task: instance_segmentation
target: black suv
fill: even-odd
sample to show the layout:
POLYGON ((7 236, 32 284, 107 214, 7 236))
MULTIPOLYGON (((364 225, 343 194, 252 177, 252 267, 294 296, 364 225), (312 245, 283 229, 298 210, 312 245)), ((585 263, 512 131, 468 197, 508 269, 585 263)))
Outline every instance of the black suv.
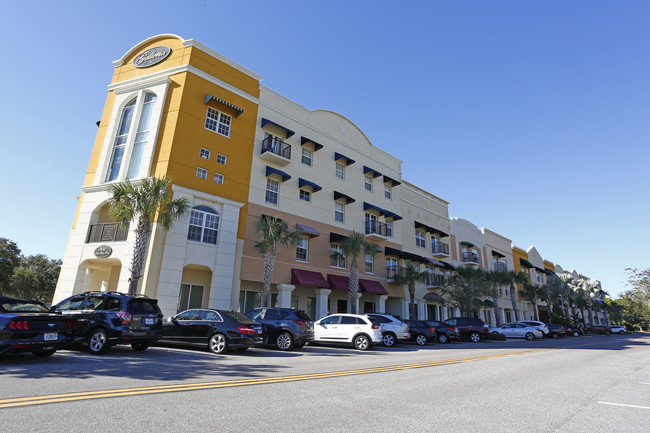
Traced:
POLYGON ((459 318, 454 318, 446 319, 445 322, 457 328, 457 330, 462 338, 468 338, 473 342, 479 342, 484 337, 489 336, 489 328, 482 320, 475 318, 457 317, 459 318))
POLYGON ((162 314, 156 300, 142 295, 133 296, 117 292, 84 292, 67 298, 51 308, 52 312, 59 312, 75 320, 76 328, 74 341, 78 343, 87 343, 91 353, 98 354, 106 352, 113 344, 129 344, 137 351, 143 351, 162 337, 162 314))
POLYGON ((264 338, 263 342, 273 346, 281 350, 289 350, 293 348, 301 348, 308 342, 313 341, 314 335, 314 323, 312 319, 305 311, 293 308, 261 307, 249 311, 245 313, 247 317, 257 322, 262 324, 264 338))
POLYGON ((424 345, 428 342, 435 342, 437 338, 436 329, 432 326, 426 322, 421 320, 406 320, 403 322, 408 325, 410 336, 411 336, 410 341, 415 341, 419 345, 424 345))

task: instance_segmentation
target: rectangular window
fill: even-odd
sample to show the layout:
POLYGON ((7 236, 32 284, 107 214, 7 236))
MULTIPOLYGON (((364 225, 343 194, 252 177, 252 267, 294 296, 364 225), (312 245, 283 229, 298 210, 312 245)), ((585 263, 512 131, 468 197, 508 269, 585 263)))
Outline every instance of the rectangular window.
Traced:
POLYGON ((202 308, 202 303, 204 287, 199 285, 181 284, 178 301, 177 308, 177 313, 190 309, 202 308))
POLYGON ((201 148, 200 151, 200 156, 201 158, 210 159, 210 156, 211 154, 210 150, 203 148, 201 148))
POLYGON ((343 252, 340 244, 336 243, 331 243, 331 255, 332 253, 331 262, 331 266, 339 268, 347 268, 346 258, 343 254, 343 252))
POLYGON ((291 308, 299 309, 299 296, 297 295, 293 295, 292 293, 291 298, 291 308))
POLYGON ((296 246, 296 260, 301 261, 307 262, 308 260, 308 238, 306 237, 302 237, 298 242, 296 246))
POLYGON ((221 164, 226 165, 227 159, 226 155, 218 154, 216 159, 217 163, 221 164))
POLYGON ((391 200, 392 198, 392 187, 385 185, 384 190, 385 194, 385 198, 391 200))
POLYGON ((200 167, 197 167, 196 176, 202 179, 207 179, 208 170, 205 169, 200 167))
POLYGON ((305 310, 312 318, 316 318, 316 297, 307 297, 306 299, 306 303, 305 310))
POLYGON ((392 237, 392 221, 387 221, 385 222, 386 226, 386 234, 388 237, 392 237))
POLYGON ((416 245, 417 247, 426 248, 426 235, 424 231, 422 230, 416 230, 415 233, 416 241, 416 245))
POLYGON ((372 191, 372 184, 373 178, 370 176, 365 175, 365 189, 369 191, 372 191))
POLYGON ((218 111, 210 107, 208 107, 205 124, 205 128, 212 131, 225 136, 228 137, 230 136, 231 116, 224 113, 218 111))
POLYGON ((303 190, 302 190, 303 189, 299 190, 299 199, 304 201, 309 202, 311 201, 311 194, 309 191, 303 190))
POLYGON ((345 205, 339 202, 335 202, 335 220, 339 222, 344 222, 345 209, 345 205))
POLYGON ((267 183, 266 194, 265 199, 266 203, 277 205, 279 204, 279 182, 269 178, 267 178, 267 183))
POLYGON ((366 273, 370 273, 370 274, 374 273, 374 257, 370 254, 366 254, 365 257, 365 269, 366 273))
POLYGON ((244 291, 240 291, 239 308, 240 312, 244 313, 253 309, 261 306, 262 293, 254 291, 244 291))
POLYGON ((224 175, 218 173, 214 173, 214 182, 219 184, 223 184, 224 182, 224 175))
POLYGON ((313 160, 313 154, 312 150, 302 147, 302 156, 301 160, 303 164, 310 166, 312 166, 313 160))
POLYGON ((338 162, 336 162, 336 178, 343 180, 345 180, 345 165, 338 162))

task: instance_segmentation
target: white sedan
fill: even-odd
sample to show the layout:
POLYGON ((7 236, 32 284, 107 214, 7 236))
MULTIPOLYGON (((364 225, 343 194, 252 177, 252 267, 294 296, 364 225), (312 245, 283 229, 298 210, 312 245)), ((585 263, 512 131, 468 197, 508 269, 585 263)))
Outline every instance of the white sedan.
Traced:
POLYGON ((611 330, 611 333, 618 334, 626 334, 627 332, 627 331, 623 326, 617 325, 612 325, 610 326, 611 330))
POLYGON ((528 340, 533 340, 536 338, 543 339, 543 333, 540 329, 525 324, 519 323, 508 323, 498 327, 490 328, 490 333, 500 333, 504 335, 509 338, 524 338, 528 340))

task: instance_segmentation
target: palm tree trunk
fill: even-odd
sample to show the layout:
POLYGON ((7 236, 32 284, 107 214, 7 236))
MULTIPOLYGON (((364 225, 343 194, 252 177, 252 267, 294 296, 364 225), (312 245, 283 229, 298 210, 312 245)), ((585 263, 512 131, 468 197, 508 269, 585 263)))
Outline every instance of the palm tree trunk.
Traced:
POLYGON ((532 302, 534 314, 535 319, 533 320, 538 321, 539 321, 538 310, 537 305, 535 301, 532 302))
POLYGON ((515 285, 511 282, 510 289, 510 295, 511 299, 512 307, 515 317, 515 321, 520 321, 518 312, 516 308, 516 290, 515 285))
POLYGON ((271 288, 273 271, 275 256, 273 253, 267 253, 264 257, 264 264, 263 287, 263 307, 270 307, 270 290, 271 288))
POLYGON ((562 301, 564 305, 565 314, 567 319, 570 320, 569 302, 568 299, 563 299, 562 301))
POLYGON ((129 282, 128 295, 134 295, 137 293, 138 283, 142 275, 143 266, 146 256, 146 252, 151 233, 151 225, 149 216, 142 213, 138 219, 138 224, 135 231, 136 237, 132 262, 131 265, 131 276, 129 282))
POLYGON ((358 273, 358 267, 356 259, 353 258, 351 262, 350 272, 349 287, 349 312, 352 314, 357 314, 358 289, 359 285, 358 284, 359 280, 358 273))
POLYGON ((589 314, 590 326, 594 327, 594 318, 593 307, 591 302, 589 302, 588 307, 589 314))
POLYGON ((415 320, 416 316, 415 311, 415 304, 414 300, 415 296, 415 288, 414 284, 409 284, 408 287, 410 299, 409 310, 409 319, 414 320, 415 320))

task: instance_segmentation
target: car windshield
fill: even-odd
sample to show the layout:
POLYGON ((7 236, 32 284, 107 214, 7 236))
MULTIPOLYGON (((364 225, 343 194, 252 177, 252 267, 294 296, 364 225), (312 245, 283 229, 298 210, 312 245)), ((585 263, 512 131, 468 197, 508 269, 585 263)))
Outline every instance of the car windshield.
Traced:
POLYGON ((50 312, 44 305, 37 302, 33 302, 21 300, 17 300, 15 301, 8 301, 4 302, 0 305, 0 309, 4 312, 50 312))
POLYGON ((128 309, 131 314, 161 314, 161 311, 157 304, 157 301, 150 299, 131 299, 128 303, 128 309))
POLYGON ((254 323, 252 320, 243 314, 238 312, 230 311, 223 311, 221 312, 228 316, 237 322, 243 323, 247 324, 254 323))

